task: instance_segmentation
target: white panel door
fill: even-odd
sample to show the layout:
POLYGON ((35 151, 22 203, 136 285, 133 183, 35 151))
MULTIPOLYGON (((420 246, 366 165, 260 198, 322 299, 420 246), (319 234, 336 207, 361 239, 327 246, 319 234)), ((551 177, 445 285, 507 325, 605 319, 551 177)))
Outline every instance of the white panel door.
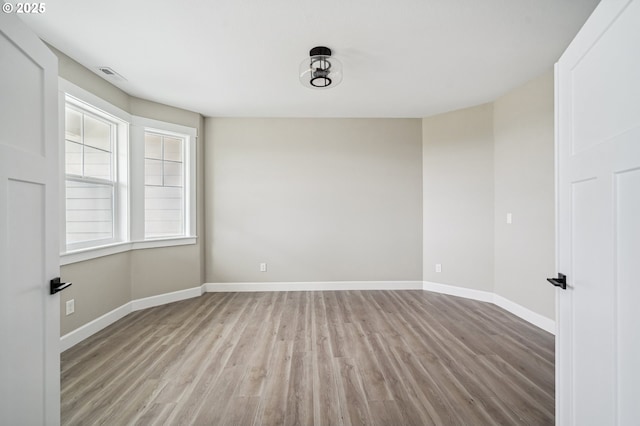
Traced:
POLYGON ((640 425, 640 0, 603 0, 558 62, 556 69, 556 89, 558 176, 558 269, 567 276, 567 290, 558 290, 557 377, 557 425, 640 425))
POLYGON ((54 425, 60 423, 59 308, 59 295, 50 296, 49 281, 59 275, 58 216, 57 67, 57 59, 35 35, 14 15, 0 13, 0 346, 0 425, 54 425))

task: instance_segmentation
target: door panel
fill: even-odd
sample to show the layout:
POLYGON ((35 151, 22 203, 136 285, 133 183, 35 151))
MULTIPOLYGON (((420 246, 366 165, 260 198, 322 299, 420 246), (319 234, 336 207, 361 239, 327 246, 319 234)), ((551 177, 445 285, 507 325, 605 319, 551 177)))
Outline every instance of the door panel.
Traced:
POLYGON ((7 36, 0 33, 0 62, 5 64, 2 68, 2 80, 0 84, 2 96, 11 100, 12 107, 2 110, 4 116, 2 133, 3 143, 11 144, 23 150, 42 155, 45 151, 43 135, 44 131, 43 108, 44 103, 43 80, 43 69, 29 57, 24 54, 7 36), (31 123, 25 127, 24 123, 31 123))
POLYGON ((2 13, 0 17, 0 261, 0 339, 2 346, 0 353, 0 425, 55 425, 60 423, 59 295, 51 296, 49 292, 49 280, 59 275, 59 201, 58 196, 59 174, 57 121, 57 59, 42 42, 16 16, 2 13))
POLYGON ((634 81, 640 73, 640 63, 637 59, 638 51, 621 53, 619 49, 620 40, 632 40, 636 36, 636 46, 639 42, 637 38, 637 20, 640 13, 640 3, 636 2, 628 6, 623 15, 619 16, 611 27, 587 51, 571 71, 573 120, 581 125, 574 127, 573 144, 573 153, 576 154, 596 144, 610 139, 640 124, 636 111, 640 110, 640 89, 634 81), (604 81, 608 81, 625 90, 611 90, 611 84, 603 84, 604 81), (629 105, 623 111, 615 107, 620 105, 629 105))
POLYGON ((616 175, 616 233, 617 247, 616 270, 618 291, 617 298, 618 309, 617 313, 618 335, 617 343, 618 365, 618 385, 620 420, 620 424, 634 424, 640 420, 640 404, 638 404, 638 387, 640 383, 640 369, 637 365, 640 361, 640 331, 638 327, 638 301, 640 301, 640 284, 638 280, 640 276, 640 205, 637 201, 640 190, 640 167, 632 170, 621 172, 616 175))
POLYGON ((575 401, 583 408, 576 410, 576 424, 588 424, 593 421, 597 424, 608 424, 608 419, 602 415, 613 407, 613 384, 612 380, 613 348, 610 330, 612 323, 612 293, 609 287, 601 284, 606 282, 602 256, 608 248, 606 232, 598 232, 603 230, 602 222, 606 220, 606 206, 594 204, 594 200, 601 198, 606 185, 602 178, 591 179, 572 183, 572 249, 573 257, 569 288, 573 298, 574 344, 579 352, 573 360, 575 401), (587 403, 591 400, 593 383, 599 383, 603 390, 601 399, 587 403), (593 301, 598 301, 600 307, 594 310, 593 301))
POLYGON ((24 424, 43 424, 45 419, 43 404, 34 404, 33 401, 44 401, 44 388, 42 381, 44 374, 44 364, 41 357, 45 352, 44 343, 45 301, 43 295, 43 284, 46 280, 44 257, 45 253, 42 240, 44 232, 45 186, 38 184, 13 180, 9 180, 7 194, 8 220, 8 236, 7 243, 9 247, 7 291, 11 302, 6 305, 7 326, 14 330, 21 331, 12 335, 12 348, 4 362, 11 366, 8 379, 12 386, 10 401, 10 410, 19 417, 9 416, 18 425, 18 420, 24 424))
POLYGON ((640 0, 603 0, 558 62, 556 70, 557 151, 558 155, 558 271, 567 275, 567 291, 558 290, 557 371, 557 425, 640 425, 640 411, 636 393, 640 386, 640 310, 637 306, 640 295, 640 129, 640 56, 637 49, 640 36, 640 0))

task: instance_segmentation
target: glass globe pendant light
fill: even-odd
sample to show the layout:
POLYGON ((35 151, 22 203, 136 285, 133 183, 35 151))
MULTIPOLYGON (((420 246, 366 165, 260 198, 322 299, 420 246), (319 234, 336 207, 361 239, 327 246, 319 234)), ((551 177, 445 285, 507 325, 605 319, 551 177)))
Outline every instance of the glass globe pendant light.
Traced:
POLYGON ((336 59, 331 57, 332 51, 328 48, 321 45, 310 50, 310 57, 302 62, 300 66, 299 78, 301 82, 305 87, 317 89, 325 89, 337 86, 342 80, 342 64, 336 59))

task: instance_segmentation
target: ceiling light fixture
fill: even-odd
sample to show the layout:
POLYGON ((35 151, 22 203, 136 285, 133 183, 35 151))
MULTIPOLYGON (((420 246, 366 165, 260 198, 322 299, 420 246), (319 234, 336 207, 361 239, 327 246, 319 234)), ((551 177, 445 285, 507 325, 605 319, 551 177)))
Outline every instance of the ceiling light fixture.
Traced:
POLYGON ((342 64, 336 59, 331 57, 332 51, 328 48, 321 45, 310 50, 310 58, 306 59, 301 63, 300 68, 299 78, 301 82, 305 87, 317 89, 323 89, 335 87, 342 81, 342 64))

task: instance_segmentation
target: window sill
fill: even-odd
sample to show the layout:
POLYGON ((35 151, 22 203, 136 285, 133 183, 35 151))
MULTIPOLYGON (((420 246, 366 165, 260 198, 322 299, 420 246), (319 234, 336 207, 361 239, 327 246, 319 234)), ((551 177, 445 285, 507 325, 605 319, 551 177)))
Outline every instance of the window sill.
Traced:
POLYGON ((127 242, 117 243, 96 247, 75 250, 60 254, 60 265, 62 266, 75 263, 98 258, 128 251, 146 249, 177 246, 190 245, 194 245, 197 241, 197 237, 180 237, 174 238, 127 242))

